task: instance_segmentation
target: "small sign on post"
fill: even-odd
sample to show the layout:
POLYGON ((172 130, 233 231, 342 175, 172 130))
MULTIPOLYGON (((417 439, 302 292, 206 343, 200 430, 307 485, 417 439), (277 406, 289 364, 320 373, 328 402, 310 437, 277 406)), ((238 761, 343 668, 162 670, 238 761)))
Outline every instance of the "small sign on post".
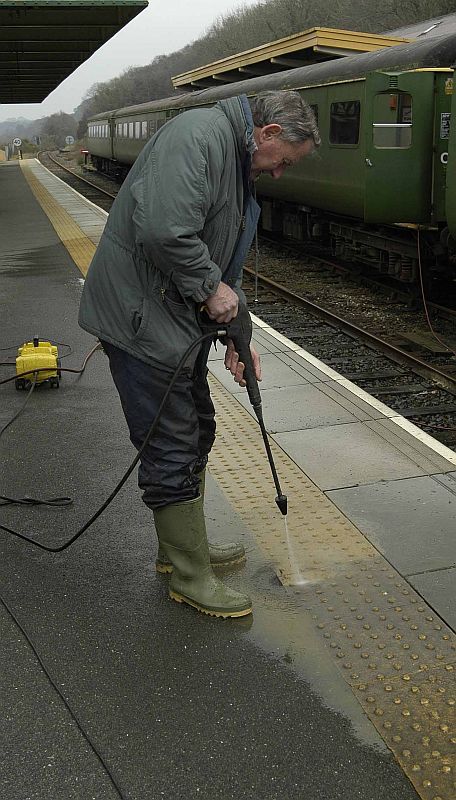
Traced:
POLYGON ((17 150, 19 159, 22 159, 22 150, 20 149, 22 144, 22 140, 18 137, 13 138, 13 145, 17 150))
POLYGON ((66 135, 65 141, 67 145, 73 145, 75 140, 73 136, 69 135, 67 137, 66 135))

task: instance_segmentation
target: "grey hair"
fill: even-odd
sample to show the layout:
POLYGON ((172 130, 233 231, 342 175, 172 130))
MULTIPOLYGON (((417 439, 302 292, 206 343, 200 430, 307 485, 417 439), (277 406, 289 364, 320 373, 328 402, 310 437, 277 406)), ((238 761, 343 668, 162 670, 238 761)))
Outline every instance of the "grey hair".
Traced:
POLYGON ((279 124, 283 129, 281 137, 288 142, 297 143, 312 140, 314 147, 319 147, 321 140, 314 113, 311 108, 303 99, 297 91, 282 90, 261 92, 254 97, 248 97, 255 126, 260 128, 270 124, 279 124))

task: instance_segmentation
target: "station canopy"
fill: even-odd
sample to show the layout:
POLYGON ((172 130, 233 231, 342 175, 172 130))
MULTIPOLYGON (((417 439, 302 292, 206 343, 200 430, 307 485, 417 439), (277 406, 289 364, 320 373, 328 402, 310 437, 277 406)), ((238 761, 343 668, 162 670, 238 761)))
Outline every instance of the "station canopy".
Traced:
POLYGON ((25 103, 40 102, 82 63, 148 5, 147 0, 120 0, 116 2, 105 0, 65 2, 61 0, 22 0, 10 1, 0 0, 0 103, 25 103))
POLYGON ((199 89, 277 72, 355 54, 368 52, 405 43, 409 38, 316 27, 257 47, 181 74, 172 78, 174 88, 188 90, 199 89))

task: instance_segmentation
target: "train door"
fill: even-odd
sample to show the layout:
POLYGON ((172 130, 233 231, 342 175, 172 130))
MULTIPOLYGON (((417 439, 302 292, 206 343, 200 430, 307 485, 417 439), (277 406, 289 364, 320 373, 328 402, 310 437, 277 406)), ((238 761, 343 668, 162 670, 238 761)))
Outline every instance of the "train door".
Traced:
POLYGON ((114 157, 114 145, 116 125, 115 119, 111 116, 109 119, 109 128, 110 150, 110 161, 113 161, 114 157))
POLYGON ((366 222, 385 222, 422 223, 429 222, 431 217, 434 104, 434 75, 432 71, 420 71, 395 74, 372 73, 366 77, 365 95, 366 125, 364 218, 366 222))
MULTIPOLYGON (((441 158, 442 163, 446 168, 445 206, 448 228, 453 240, 456 241, 456 123, 449 126, 447 146, 446 152, 442 153, 441 158)), ((453 75, 448 83, 448 91, 451 92, 451 119, 456 121, 456 95, 454 92, 453 75)))

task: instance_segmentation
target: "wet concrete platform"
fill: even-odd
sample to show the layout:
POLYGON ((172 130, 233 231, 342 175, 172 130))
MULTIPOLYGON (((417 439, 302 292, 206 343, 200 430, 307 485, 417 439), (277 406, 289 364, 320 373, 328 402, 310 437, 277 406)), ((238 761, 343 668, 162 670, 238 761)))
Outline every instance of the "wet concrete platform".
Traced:
MULTIPOLYGON (((178 605, 167 599, 167 579, 154 574, 156 542, 150 514, 143 505, 133 476, 96 524, 68 550, 53 556, 0 532, 2 666, 0 684, 2 699, 0 795, 10 800, 144 798, 202 799, 351 798, 402 800, 443 795, 439 777, 428 787, 429 764, 421 753, 408 769, 405 743, 398 754, 389 736, 390 717, 385 713, 383 726, 374 725, 369 710, 370 696, 343 658, 337 662, 334 629, 350 610, 334 588, 329 627, 318 616, 320 584, 310 593, 278 581, 277 561, 262 547, 254 522, 247 523, 242 504, 232 504, 219 478, 216 456, 208 483, 206 511, 212 538, 241 538, 248 553, 246 566, 223 576, 230 585, 250 592, 254 602, 253 617, 221 622, 178 605), (410 783, 414 765, 422 778, 410 783)), ((290 455, 305 492, 309 482, 335 513, 349 517, 368 547, 381 551, 396 569, 387 579, 405 576, 398 590, 414 600, 413 586, 427 602, 422 611, 451 647, 455 612, 451 579, 454 574, 450 532, 454 519, 455 464, 448 453, 404 428, 389 409, 351 392, 345 380, 260 324, 254 336, 264 354, 263 413, 276 447, 290 455)), ((64 375, 59 391, 42 386, 35 391, 21 417, 1 436, 2 464, 0 495, 72 496, 75 504, 64 509, 8 506, 1 509, 1 523, 53 545, 66 541, 107 497, 134 456, 104 354, 96 352, 82 377, 64 375)), ((14 360, 16 346, 34 335, 69 344, 73 350, 61 364, 78 368, 94 340, 76 326, 82 277, 33 195, 18 165, 0 166, 2 237, 0 298, 1 344, 5 360, 14 360)), ((1 386, 0 429, 20 407, 25 396, 10 384, 1 386)), ((245 397, 227 378, 218 353, 211 354, 212 375, 230 388, 228 403, 244 412, 245 397)), ((411 669, 379 684, 382 690, 392 685, 400 705, 411 669)), ((439 709, 444 738, 438 768, 444 770, 454 716, 447 721, 439 709)), ((429 674, 440 677, 439 661, 429 670, 416 668, 411 681, 419 687, 429 674)), ((434 739, 432 715, 419 720, 421 738, 434 739)), ((258 477, 246 471, 236 481, 254 484, 258 477)), ((10 376, 12 367, 1 366, 0 377, 10 376)), ((404 637, 404 621, 392 633, 404 637)), ((456 660, 445 651, 445 668, 456 660)), ((366 564, 381 564, 367 553, 366 564)))

